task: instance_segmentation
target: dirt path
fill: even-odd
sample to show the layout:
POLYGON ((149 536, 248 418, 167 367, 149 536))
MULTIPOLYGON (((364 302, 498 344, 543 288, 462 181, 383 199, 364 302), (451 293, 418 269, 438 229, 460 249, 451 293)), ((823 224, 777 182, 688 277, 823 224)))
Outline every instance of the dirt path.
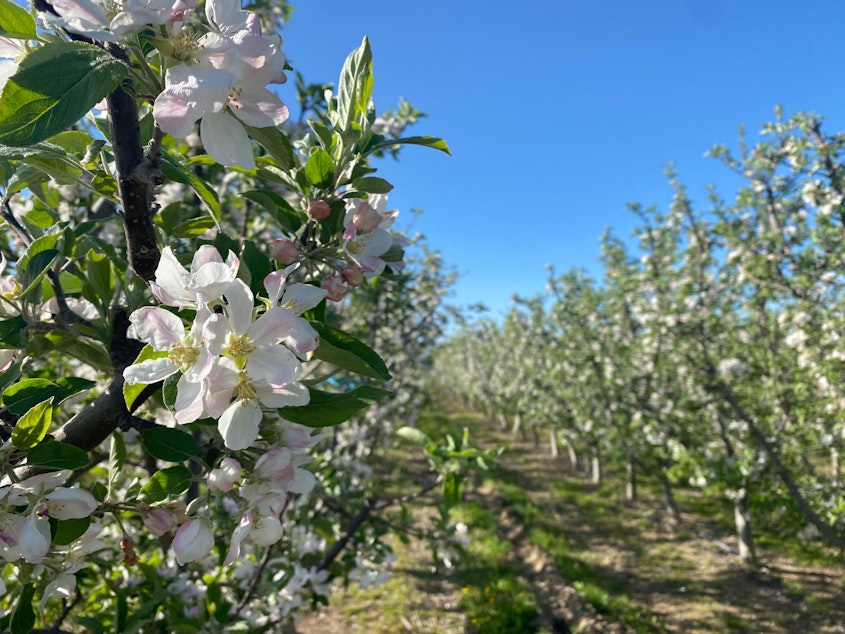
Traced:
MULTIPOLYGON (((518 564, 522 578, 528 581, 538 606, 540 631, 554 634, 567 632, 620 634, 635 631, 709 634, 716 632, 845 634, 845 566, 827 567, 793 561, 790 557, 760 548, 761 568, 748 572, 730 551, 736 540, 710 519, 683 514, 680 528, 670 527, 659 496, 644 489, 635 503, 624 501, 621 485, 598 488, 567 472, 564 459, 551 457, 547 449, 480 425, 480 418, 464 418, 471 423, 471 434, 480 445, 507 445, 508 449, 501 459, 501 480, 492 479, 483 486, 467 491, 467 496, 499 514, 499 533, 515 545, 509 559, 518 564), (592 583, 613 597, 621 596, 641 614, 648 614, 650 625, 631 628, 611 613, 599 613, 555 562, 565 558, 570 566, 589 568, 592 583), (566 554, 552 553, 537 543, 541 533, 569 546, 566 554), (527 497, 521 504, 513 501, 514 490, 527 497)), ((403 547, 393 580, 383 589, 364 592, 349 589, 333 597, 332 607, 306 617, 297 624, 299 634, 338 634, 350 632, 409 632, 449 634, 470 631, 460 609, 461 590, 448 570, 433 572, 429 552, 422 544, 403 547)))

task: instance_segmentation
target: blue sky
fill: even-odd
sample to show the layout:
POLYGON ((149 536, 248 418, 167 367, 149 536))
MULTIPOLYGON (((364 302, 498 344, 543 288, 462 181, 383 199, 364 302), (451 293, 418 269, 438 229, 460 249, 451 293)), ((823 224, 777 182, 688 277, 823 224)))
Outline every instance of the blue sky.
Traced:
MULTIPOLYGON (((636 223, 625 208, 628 201, 665 207, 672 193, 662 172, 673 161, 693 198, 705 204, 705 185, 712 182, 729 198, 738 183, 718 162, 703 155, 715 143, 736 144, 738 124, 744 124, 752 141, 762 123, 773 119, 775 106, 782 103, 787 114, 809 109, 826 116, 828 131, 845 129, 845 3, 839 1, 627 0, 528 0, 518 3, 495 0, 433 0, 411 3, 395 0, 301 0, 283 34, 289 61, 311 81, 336 81, 343 59, 367 34, 374 53, 375 103, 383 111, 404 97, 429 115, 411 131, 445 137, 454 155, 410 147, 399 162, 381 163, 382 174, 395 185, 389 206, 426 211, 415 225, 461 274, 453 301, 462 305, 483 301, 496 316, 507 309, 512 294, 533 295, 544 291, 547 262, 561 270, 580 265, 598 273, 599 238, 607 226, 626 238, 636 223)), ((282 87, 282 97, 293 101, 292 88, 282 87)))

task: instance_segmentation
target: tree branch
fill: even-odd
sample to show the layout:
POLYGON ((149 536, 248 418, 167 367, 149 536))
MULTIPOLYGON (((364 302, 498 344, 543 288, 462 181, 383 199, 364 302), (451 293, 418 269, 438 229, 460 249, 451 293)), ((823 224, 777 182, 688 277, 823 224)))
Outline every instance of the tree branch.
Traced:
MULTIPOLYGON (((148 281, 154 278, 160 255, 152 219, 153 188, 165 181, 156 161, 158 156, 150 160, 144 156, 141 140, 136 99, 121 86, 107 96, 109 123, 114 153, 127 249, 127 256, 131 267, 143 280, 148 281)), ((109 45, 108 50, 118 58, 125 59, 125 53, 116 45, 109 45)))

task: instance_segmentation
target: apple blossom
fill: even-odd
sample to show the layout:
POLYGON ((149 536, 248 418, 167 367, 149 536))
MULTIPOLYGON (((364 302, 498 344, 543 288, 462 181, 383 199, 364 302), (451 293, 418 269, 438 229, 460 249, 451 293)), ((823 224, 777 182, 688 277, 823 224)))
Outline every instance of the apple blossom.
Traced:
POLYGON ((226 492, 232 490, 234 484, 240 480, 242 471, 240 462, 230 457, 225 457, 221 462, 219 467, 212 470, 207 477, 207 483, 210 490, 226 492))
POLYGON ((162 304, 177 307, 187 307, 196 308, 199 301, 209 303, 219 298, 236 277, 240 262, 234 253, 230 252, 225 262, 217 249, 210 245, 203 245, 196 252, 192 260, 191 271, 187 271, 178 260, 170 247, 162 249, 161 258, 157 267, 155 281, 150 283, 153 293, 162 304))
POLYGON ((178 529, 171 545, 177 561, 181 565, 195 561, 202 558, 210 552, 214 545, 214 537, 211 529, 206 520, 202 519, 191 519, 186 522, 178 529))

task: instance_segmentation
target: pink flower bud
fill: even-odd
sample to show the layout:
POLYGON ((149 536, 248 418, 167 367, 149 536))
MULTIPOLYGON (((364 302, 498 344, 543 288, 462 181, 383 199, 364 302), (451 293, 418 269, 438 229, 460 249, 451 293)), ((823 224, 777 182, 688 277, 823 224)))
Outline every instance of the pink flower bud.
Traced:
POLYGON ((213 491, 221 491, 226 492, 231 490, 236 482, 240 480, 241 476, 241 464, 236 460, 227 456, 221 462, 220 466, 212 470, 208 475, 207 482, 209 489, 213 491))
POLYGON ((143 522, 147 529, 154 535, 158 537, 162 536, 172 531, 177 526, 177 518, 175 514, 167 509, 159 508, 155 508, 143 516, 143 522))
POLYGON ((327 291, 327 299, 334 301, 340 301, 344 298, 348 291, 347 287, 339 276, 332 276, 322 281, 321 288, 327 291))
POLYGON ((183 524, 178 530, 172 542, 172 546, 177 562, 181 565, 199 560, 210 552, 214 545, 214 538, 211 530, 206 521, 201 519, 193 519, 183 524))
POLYGON ((358 208, 353 215, 353 222, 358 232, 364 234, 371 232, 378 228, 382 221, 381 215, 366 201, 362 201, 358 208))
POLYGON ((297 246, 291 239, 280 238, 270 242, 270 254, 273 259, 283 264, 289 264, 295 261, 299 256, 299 252, 297 246))
POLYGON ((364 276, 360 267, 354 266, 349 266, 341 271, 341 278, 350 286, 357 287, 363 284, 364 276))
POLYGON ((310 202, 308 209, 308 213, 310 217, 316 220, 323 220, 329 217, 331 213, 331 209, 327 201, 321 199, 310 202))

